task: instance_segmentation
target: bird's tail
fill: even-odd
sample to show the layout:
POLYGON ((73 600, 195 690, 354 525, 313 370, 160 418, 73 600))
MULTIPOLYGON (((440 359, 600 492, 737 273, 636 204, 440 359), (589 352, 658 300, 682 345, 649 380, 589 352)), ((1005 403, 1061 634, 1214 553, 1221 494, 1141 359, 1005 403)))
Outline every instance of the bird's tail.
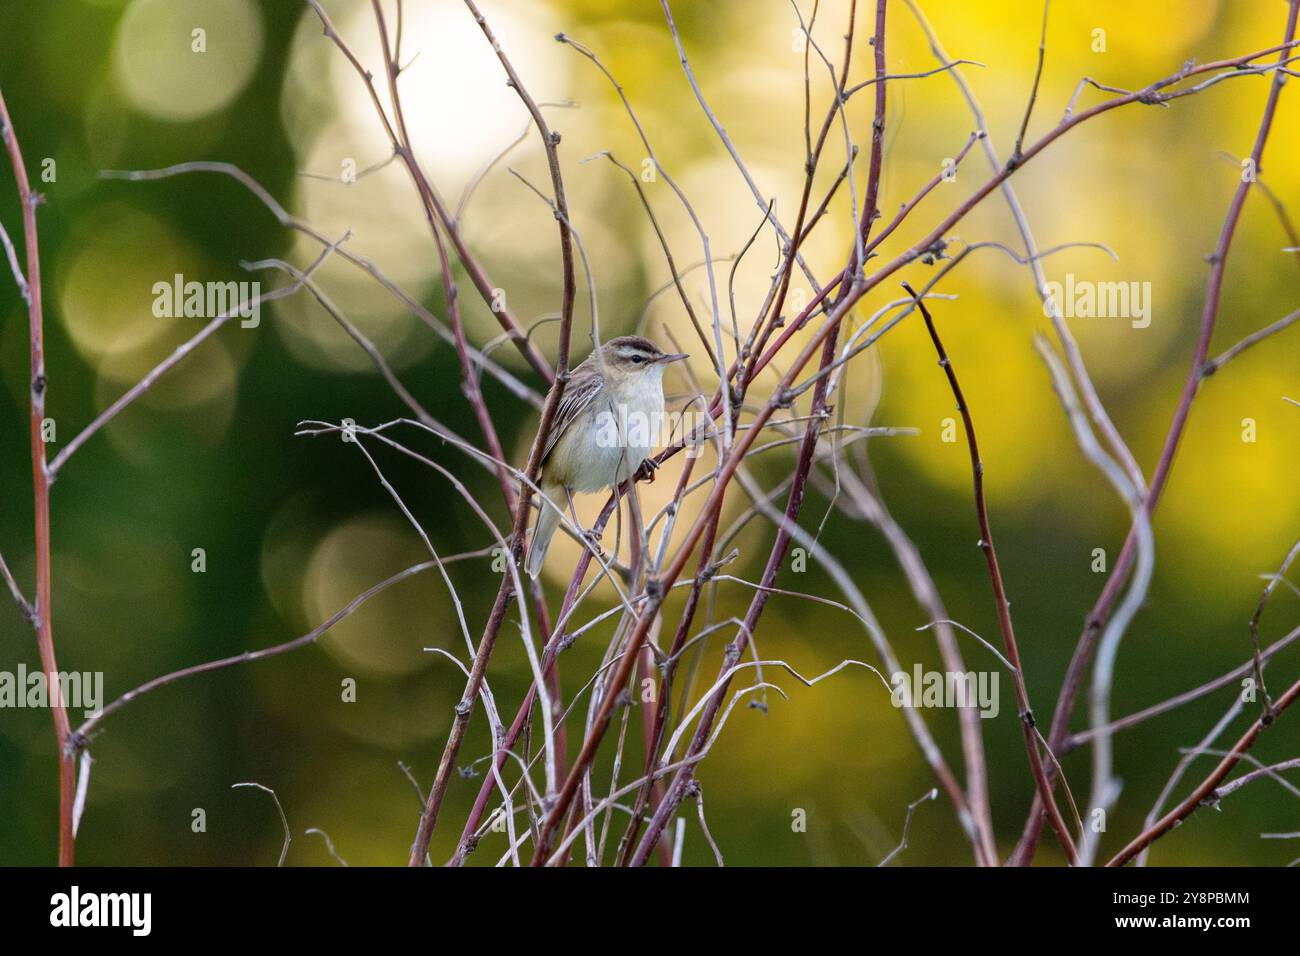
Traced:
MULTIPOLYGON (((534 579, 538 577, 541 571, 550 542, 560 522, 561 515, 557 508, 547 501, 540 501, 539 513, 526 559, 526 569, 529 576, 534 579)), ((543 484, 541 490, 543 499, 549 499, 557 506, 562 506, 564 495, 563 487, 558 485, 543 484)))

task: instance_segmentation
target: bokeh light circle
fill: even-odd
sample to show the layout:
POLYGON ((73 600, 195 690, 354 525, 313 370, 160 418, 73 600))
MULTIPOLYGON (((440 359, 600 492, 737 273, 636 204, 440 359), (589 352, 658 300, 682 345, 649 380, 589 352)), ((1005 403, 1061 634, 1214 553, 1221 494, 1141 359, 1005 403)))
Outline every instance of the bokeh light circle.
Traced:
POLYGON ((255 70, 263 47, 262 26, 259 12, 249 0, 134 0, 120 22, 115 46, 114 75, 123 95, 138 110, 161 120, 183 122, 199 119, 228 105, 245 89, 255 70))

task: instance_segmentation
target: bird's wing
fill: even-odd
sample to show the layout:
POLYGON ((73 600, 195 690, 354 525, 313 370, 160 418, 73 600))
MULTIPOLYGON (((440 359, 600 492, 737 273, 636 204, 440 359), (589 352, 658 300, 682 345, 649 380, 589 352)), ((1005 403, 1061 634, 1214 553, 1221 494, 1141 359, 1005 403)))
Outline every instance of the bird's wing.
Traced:
POLYGON ((565 388, 548 434, 542 458, 544 462, 569 426, 588 408, 602 389, 603 379, 597 374, 573 376, 565 388))

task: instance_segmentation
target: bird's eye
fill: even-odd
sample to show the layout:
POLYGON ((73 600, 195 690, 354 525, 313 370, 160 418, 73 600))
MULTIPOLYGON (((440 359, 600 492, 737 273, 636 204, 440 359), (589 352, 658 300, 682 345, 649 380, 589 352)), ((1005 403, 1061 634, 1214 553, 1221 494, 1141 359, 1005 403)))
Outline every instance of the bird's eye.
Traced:
POLYGON ((633 355, 631 358, 634 363, 639 364, 644 364, 647 360, 644 355, 633 355))

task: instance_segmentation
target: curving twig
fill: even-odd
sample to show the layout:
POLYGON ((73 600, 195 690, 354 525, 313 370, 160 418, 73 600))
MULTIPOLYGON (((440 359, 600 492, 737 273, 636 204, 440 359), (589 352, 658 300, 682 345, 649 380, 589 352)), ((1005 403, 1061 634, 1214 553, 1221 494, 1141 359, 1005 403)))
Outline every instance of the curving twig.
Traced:
MULTIPOLYGON (((1129 507, 1138 536, 1138 560, 1129 588, 1099 641, 1090 700, 1090 715, 1094 727, 1102 728, 1093 738, 1093 783, 1089 806, 1092 811, 1108 812, 1119 795, 1119 782, 1113 778, 1110 737, 1108 733, 1110 698, 1119 644, 1128 626, 1145 600, 1153 572, 1155 548, 1150 520, 1144 508, 1141 489, 1130 483, 1122 468, 1102 448, 1089 427, 1063 365, 1040 336, 1035 343, 1050 371, 1054 385, 1085 455, 1102 471, 1129 507)), ((1100 829, 1085 830, 1080 862, 1090 866, 1100 838, 1100 829)))
POLYGON ((271 795, 281 820, 284 832, 284 840, 277 866, 283 868, 292 839, 291 832, 284 809, 274 790, 259 783, 253 782, 241 782, 232 785, 232 789, 247 788, 255 788, 271 795))
POLYGON ((1259 638, 1259 625, 1265 606, 1280 580, 1283 581, 1291 565, 1300 553, 1300 540, 1296 540, 1276 574, 1271 576, 1262 593, 1249 623, 1253 649, 1254 677, 1262 698, 1262 720, 1271 721, 1273 717, 1273 706, 1263 678, 1263 664, 1264 660, 1261 650, 1259 638))
POLYGON ((303 832, 307 835, 315 834, 320 836, 325 843, 327 851, 331 857, 343 867, 349 867, 350 865, 336 850, 333 842, 329 835, 324 830, 317 828, 309 828, 303 832))
POLYGON ((904 851, 907 847, 910 828, 915 811, 920 804, 936 799, 938 794, 937 788, 932 788, 930 791, 908 805, 906 813, 901 837, 899 845, 882 859, 876 867, 885 867, 904 851))

